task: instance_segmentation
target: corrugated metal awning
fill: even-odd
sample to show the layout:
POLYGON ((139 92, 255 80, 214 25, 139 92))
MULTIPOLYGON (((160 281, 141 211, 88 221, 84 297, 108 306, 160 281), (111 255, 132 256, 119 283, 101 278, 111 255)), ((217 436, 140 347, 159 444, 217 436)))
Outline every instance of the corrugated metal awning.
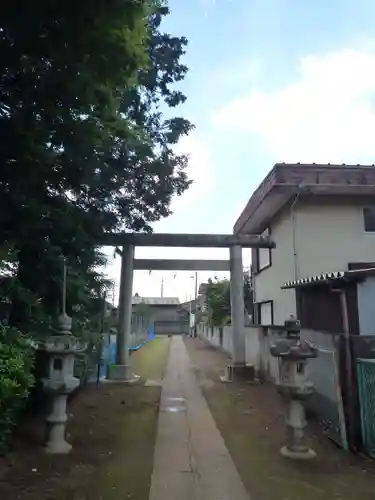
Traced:
POLYGON ((368 269, 363 269, 342 271, 325 273, 296 280, 288 282, 286 282, 282 285, 281 289, 288 289, 300 287, 305 286, 327 283, 339 280, 356 281, 363 279, 367 276, 375 275, 375 268, 366 268, 368 269))

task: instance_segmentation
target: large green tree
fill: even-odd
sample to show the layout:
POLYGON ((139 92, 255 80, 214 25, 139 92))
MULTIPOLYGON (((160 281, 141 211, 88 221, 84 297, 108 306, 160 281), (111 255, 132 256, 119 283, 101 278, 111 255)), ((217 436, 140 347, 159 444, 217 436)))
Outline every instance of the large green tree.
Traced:
MULTIPOLYGON (((220 280, 216 278, 208 281, 205 293, 205 302, 207 310, 208 321, 211 326, 222 326, 229 323, 231 318, 231 312, 230 281, 227 279, 220 280)), ((250 276, 248 272, 244 272, 243 277, 244 301, 245 310, 249 315, 253 315, 253 294, 250 280, 250 276)))
MULTIPOLYGON (((49 313, 56 309, 61 281, 61 255, 67 258, 71 277, 81 275, 84 281, 92 277, 90 290, 99 293, 106 285, 104 278, 95 271, 95 264, 104 260, 97 247, 103 232, 127 229, 149 231, 151 223, 169 214, 169 204, 173 195, 181 193, 190 185, 184 170, 188 158, 174 154, 173 145, 191 129, 191 124, 182 118, 165 118, 162 111, 167 107, 175 107, 186 99, 174 86, 186 75, 187 68, 180 62, 187 40, 162 33, 160 20, 169 13, 164 3, 135 0, 95 0, 87 4, 68 1, 39 0, 36 4, 23 0, 15 4, 6 0, 0 19, 0 130, 2 139, 0 147, 0 231, 3 246, 11 246, 17 262, 15 279, 22 293, 13 294, 12 324, 24 323, 31 311, 23 291, 31 292, 49 313)), ((82 299, 71 284, 71 307, 82 299)))
POLYGON ((230 283, 228 279, 220 280, 216 278, 214 279, 209 279, 205 294, 205 302, 207 311, 209 326, 222 326, 230 322, 231 309, 230 302, 230 283))

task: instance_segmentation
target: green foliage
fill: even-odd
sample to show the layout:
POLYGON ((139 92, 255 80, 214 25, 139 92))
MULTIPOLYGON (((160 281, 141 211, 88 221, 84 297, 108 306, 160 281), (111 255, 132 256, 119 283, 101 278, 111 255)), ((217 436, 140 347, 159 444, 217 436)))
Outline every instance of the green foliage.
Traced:
POLYGON ((248 270, 244 273, 244 301, 245 309, 248 314, 253 317, 254 310, 253 301, 253 292, 250 273, 248 270))
POLYGON ((18 331, 12 328, 6 327, 1 327, 0 330, 0 451, 3 452, 8 442, 12 429, 16 423, 20 411, 23 407, 31 389, 34 384, 34 378, 32 372, 35 352, 29 341, 18 331))
MULTIPOLYGON (((205 294, 205 300, 207 311, 207 321, 210 326, 223 326, 230 323, 231 319, 230 286, 230 282, 226 279, 222 280, 216 279, 209 279, 205 294)), ((251 315, 253 311, 253 295, 249 273, 244 272, 243 276, 244 280, 243 284, 244 290, 244 303, 246 312, 251 315)))
POLYGON ((0 292, 12 302, 10 323, 23 331, 47 329, 59 308, 62 275, 61 270, 62 256, 66 257, 69 269, 68 294, 68 313, 74 312, 76 330, 88 329, 87 317, 96 312, 101 296, 111 285, 97 268, 107 260, 98 249, 103 232, 125 230, 150 231, 152 223, 170 214, 169 206, 173 195, 180 195, 189 185, 185 170, 187 158, 174 152, 173 146, 193 128, 188 121, 169 113, 167 119, 162 111, 184 102, 185 97, 176 87, 188 70, 180 61, 188 40, 163 33, 160 22, 169 13, 164 1, 130 0, 94 0, 88 3, 42 0, 35 4, 22 0, 16 4, 6 0, 0 22, 0 128, 2 140, 0 150, 0 231, 3 247, 11 250, 2 258, 7 273, 0 271, 0 292))
MULTIPOLYGON (((0 294, 2 305, 11 304, 9 324, 38 337, 49 333, 61 306, 63 256, 68 266, 67 295, 67 311, 73 318, 73 332, 91 340, 91 347, 99 342, 95 336, 104 293, 112 288, 112 283, 98 269, 106 264, 106 257, 100 250, 100 239, 105 231, 151 231, 151 223, 169 215, 172 196, 182 194, 190 185, 185 170, 187 158, 174 152, 174 145, 193 128, 190 122, 170 112, 186 99, 176 86, 186 75, 187 67, 180 62, 188 40, 163 33, 160 24, 169 11, 164 0, 93 0, 89 2, 42 0, 35 3, 23 0, 16 3, 5 0, 0 18, 0 243, 0 294)), ((33 357, 29 346, 16 329, 1 329, 0 358, 0 446, 6 439, 33 382, 31 371, 33 357)))
POLYGON ((207 309, 207 315, 209 326, 222 326, 230 322, 231 307, 230 306, 230 283, 228 279, 220 280, 216 278, 214 279, 209 279, 205 294, 205 301, 207 309))

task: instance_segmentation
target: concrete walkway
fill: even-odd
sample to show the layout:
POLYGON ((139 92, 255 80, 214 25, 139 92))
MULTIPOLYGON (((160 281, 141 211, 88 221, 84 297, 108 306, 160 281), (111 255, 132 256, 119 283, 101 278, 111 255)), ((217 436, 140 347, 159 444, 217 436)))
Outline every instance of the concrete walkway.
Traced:
POLYGON ((162 387, 162 394, 150 495, 149 500, 250 500, 247 494, 228 451, 212 417, 190 365, 190 361, 182 338, 176 336, 172 340, 168 363, 162 387))

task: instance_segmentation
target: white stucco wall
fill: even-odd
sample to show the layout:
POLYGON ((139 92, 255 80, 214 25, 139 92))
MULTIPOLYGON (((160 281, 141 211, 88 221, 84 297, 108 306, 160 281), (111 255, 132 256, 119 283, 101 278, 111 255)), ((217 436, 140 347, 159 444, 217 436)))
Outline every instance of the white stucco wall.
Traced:
POLYGON ((262 331, 260 327, 253 326, 251 327, 245 327, 245 355, 246 363, 254 367, 257 373, 259 371, 261 362, 260 358, 261 352, 261 345, 262 331))
POLYGON ((292 233, 292 226, 291 219, 286 215, 277 221, 277 223, 271 226, 271 238, 276 242, 276 248, 272 250, 272 266, 261 271, 255 278, 255 300, 258 302, 273 300, 274 316, 274 324, 281 324, 292 314, 296 315, 295 304, 295 294, 294 290, 281 290, 281 287, 284 282, 292 279, 293 275, 293 256, 292 233))
MULTIPOLYGON (((340 204, 331 199, 329 203, 325 203, 319 198, 312 202, 296 203, 294 220, 295 228, 297 278, 302 278, 326 272, 347 270, 348 262, 375 262, 375 234, 364 232, 362 206, 357 204, 340 204)), ((293 221, 291 216, 289 211, 271 223, 271 236, 276 244, 276 248, 272 250, 272 266, 262 271, 255 278, 255 300, 259 301, 274 300, 274 324, 282 324, 290 314, 296 315, 294 290, 281 290, 280 286, 286 281, 291 281, 295 279, 293 249, 293 221)))
MULTIPOLYGON (((261 362, 261 342, 263 337, 263 333, 261 328, 254 326, 245 327, 245 355, 246 363, 253 366, 257 372, 260 368, 261 362)), ((221 346, 220 341, 220 328, 216 327, 212 330, 199 324, 198 329, 199 336, 208 343, 223 350, 230 356, 232 355, 232 326, 230 325, 223 327, 223 342, 221 346)))
POLYGON ((357 205, 334 205, 314 204, 310 203, 298 207, 296 211, 296 226, 297 260, 300 277, 314 275, 323 272, 346 270, 349 262, 373 262, 375 258, 375 233, 364 233, 363 206, 357 205))
POLYGON ((358 310, 359 320, 360 334, 369 335, 375 335, 375 276, 369 276, 366 280, 362 282, 357 284, 358 304, 358 310))

